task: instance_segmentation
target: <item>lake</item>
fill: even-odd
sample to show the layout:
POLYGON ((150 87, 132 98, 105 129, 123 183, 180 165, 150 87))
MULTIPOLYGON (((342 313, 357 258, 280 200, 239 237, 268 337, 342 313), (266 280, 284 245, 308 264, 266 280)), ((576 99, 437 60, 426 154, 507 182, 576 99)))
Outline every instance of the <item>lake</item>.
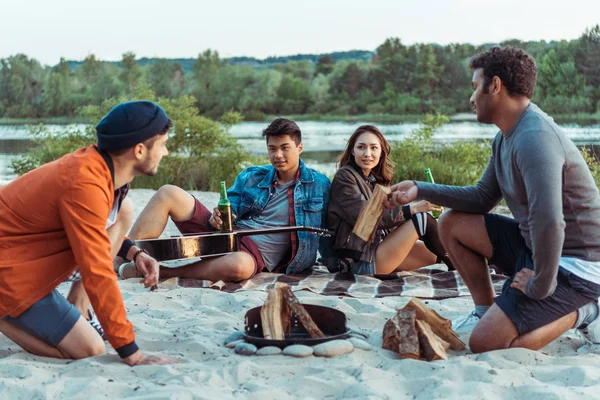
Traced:
MULTIPOLYGON (((330 176, 334 174, 336 157, 344 148, 347 140, 351 134, 361 123, 328 122, 314 121, 302 121, 298 123, 302 131, 304 148, 303 157, 306 163, 330 176)), ((0 185, 7 183, 15 177, 10 167, 10 161, 27 150, 31 144, 29 131, 27 126, 6 125, 0 127, 0 185)), ((459 121, 445 124, 434 136, 435 140, 439 142, 450 142, 460 140, 472 140, 493 139, 498 129, 494 126, 481 124, 471 121, 459 121)), ((231 133, 250 153, 267 155, 265 142, 261 137, 261 132, 268 124, 264 122, 245 122, 232 127, 231 133)), ((595 145, 600 146, 600 124, 583 126, 575 124, 564 124, 560 126, 577 145, 595 145)), ((402 123, 400 124, 377 124, 389 141, 395 141, 402 140, 420 125, 413 123, 402 123)), ((50 129, 61 129, 65 127, 49 125, 50 129)))

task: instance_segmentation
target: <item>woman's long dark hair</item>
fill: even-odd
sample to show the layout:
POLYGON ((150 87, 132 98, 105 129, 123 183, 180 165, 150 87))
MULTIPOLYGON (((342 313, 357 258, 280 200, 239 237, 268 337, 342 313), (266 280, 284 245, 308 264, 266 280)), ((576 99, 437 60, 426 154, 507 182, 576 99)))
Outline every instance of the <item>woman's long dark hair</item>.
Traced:
POLYGON ((379 129, 372 125, 362 125, 357 128, 348 140, 347 145, 343 153, 338 159, 338 168, 343 166, 354 160, 354 157, 352 151, 359 136, 364 133, 371 133, 377 136, 381 145, 381 154, 379 162, 371 171, 376 179, 377 183, 388 186, 391 184, 396 165, 389 158, 391 147, 389 143, 379 129))

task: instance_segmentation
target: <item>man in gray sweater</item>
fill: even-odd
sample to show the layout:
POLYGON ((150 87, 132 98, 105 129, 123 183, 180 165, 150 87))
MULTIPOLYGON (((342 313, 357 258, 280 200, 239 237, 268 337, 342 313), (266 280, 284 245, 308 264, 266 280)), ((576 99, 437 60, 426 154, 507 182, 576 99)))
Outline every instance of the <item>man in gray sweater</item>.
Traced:
POLYGON ((600 343, 600 323, 597 300, 600 295, 600 196, 590 171, 577 148, 554 121, 530 101, 536 82, 537 67, 532 57, 521 49, 495 47, 471 59, 470 66, 474 73, 472 81, 474 90, 470 100, 479 122, 496 125, 500 130, 492 143, 492 154, 483 176, 475 186, 460 187, 405 181, 393 186, 388 206, 408 203, 419 198, 453 209, 443 214, 440 221, 440 237, 453 263, 472 293, 475 309, 468 320, 477 323, 470 337, 470 348, 474 353, 513 347, 540 349, 571 328, 579 328, 589 342, 600 343), (485 259, 509 276, 501 294, 495 298, 485 259), (515 219, 489 213, 504 198, 515 219))

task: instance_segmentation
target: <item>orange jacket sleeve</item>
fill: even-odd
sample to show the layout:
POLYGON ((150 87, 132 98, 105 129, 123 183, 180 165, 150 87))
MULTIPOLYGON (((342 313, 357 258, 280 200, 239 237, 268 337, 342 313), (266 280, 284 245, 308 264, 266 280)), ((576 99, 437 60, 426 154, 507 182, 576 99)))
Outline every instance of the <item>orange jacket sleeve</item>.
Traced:
POLYGON ((106 222, 109 214, 113 196, 109 189, 97 182, 91 181, 75 182, 62 196, 59 207, 59 212, 78 267, 80 271, 84 287, 94 309, 110 343, 123 359, 138 350, 136 343, 132 324, 127 320, 125 308, 120 290, 117 284, 110 252, 110 244, 106 229, 106 222))

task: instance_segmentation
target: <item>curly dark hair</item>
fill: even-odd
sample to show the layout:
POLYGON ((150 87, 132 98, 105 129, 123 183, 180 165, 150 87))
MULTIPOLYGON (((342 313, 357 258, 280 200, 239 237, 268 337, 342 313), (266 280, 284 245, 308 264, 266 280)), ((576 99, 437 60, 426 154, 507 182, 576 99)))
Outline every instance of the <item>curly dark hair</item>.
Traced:
POLYGON ((494 75, 498 77, 506 88, 510 95, 523 95, 531 98, 533 95, 537 77, 537 67, 535 61, 531 55, 524 50, 519 48, 510 46, 506 47, 499 47, 495 46, 486 51, 471 58, 469 66, 473 70, 482 68, 485 81, 484 93, 486 93, 494 75))
POLYGON ((269 138, 275 136, 280 136, 289 135, 294 141, 298 146, 301 142, 301 131, 297 124, 293 121, 285 118, 277 118, 271 122, 267 128, 262 131, 262 137, 268 141, 269 138))

